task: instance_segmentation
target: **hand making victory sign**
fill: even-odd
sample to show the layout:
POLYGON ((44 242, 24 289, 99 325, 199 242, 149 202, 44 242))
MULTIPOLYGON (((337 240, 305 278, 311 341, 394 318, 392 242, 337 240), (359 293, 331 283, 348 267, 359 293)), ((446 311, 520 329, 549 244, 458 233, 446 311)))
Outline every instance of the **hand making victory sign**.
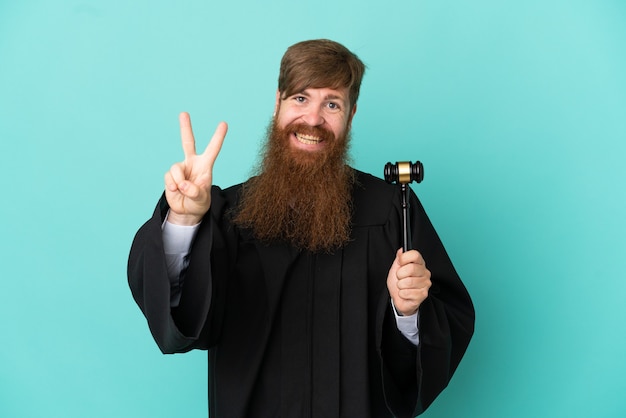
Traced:
POLYGON ((210 208, 211 200, 212 173, 214 164, 222 146, 228 128, 226 123, 222 122, 218 125, 211 140, 202 154, 196 154, 196 148, 189 113, 183 112, 179 117, 182 146, 184 153, 184 160, 173 165, 165 175, 165 195, 170 208, 168 221, 175 224, 184 225, 194 225, 198 223, 210 208))
POLYGON ((400 249, 396 252, 396 257, 389 271, 387 282, 387 286, 397 312, 406 316, 416 313, 420 305, 428 296, 428 292, 431 285, 431 273, 426 267, 424 259, 418 251, 412 250, 405 252, 400 249))

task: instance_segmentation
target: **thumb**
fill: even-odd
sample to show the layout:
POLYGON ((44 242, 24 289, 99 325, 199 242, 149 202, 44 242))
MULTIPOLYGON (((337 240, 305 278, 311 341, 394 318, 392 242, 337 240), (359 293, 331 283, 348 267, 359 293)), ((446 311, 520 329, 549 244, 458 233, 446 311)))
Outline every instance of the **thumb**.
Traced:
POLYGON ((403 264, 401 264, 401 259, 403 252, 404 252, 402 248, 399 248, 396 252, 394 263, 395 264, 399 267, 403 264))
POLYGON ((396 253, 395 259, 393 261, 390 267, 389 272, 389 278, 397 279, 396 277, 396 273, 401 266, 400 263, 400 256, 402 253, 402 249, 400 248, 396 253))

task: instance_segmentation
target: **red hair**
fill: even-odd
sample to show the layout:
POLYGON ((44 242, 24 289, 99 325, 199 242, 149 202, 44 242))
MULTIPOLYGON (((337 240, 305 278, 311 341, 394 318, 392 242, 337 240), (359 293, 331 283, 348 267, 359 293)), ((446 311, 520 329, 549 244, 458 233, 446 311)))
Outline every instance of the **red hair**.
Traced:
POLYGON ((339 43, 324 39, 299 42, 293 45, 287 49, 281 61, 278 83, 281 98, 285 98, 309 88, 348 88, 349 92, 350 107, 353 108, 357 101, 359 95, 361 82, 365 71, 365 65, 355 54, 339 43))

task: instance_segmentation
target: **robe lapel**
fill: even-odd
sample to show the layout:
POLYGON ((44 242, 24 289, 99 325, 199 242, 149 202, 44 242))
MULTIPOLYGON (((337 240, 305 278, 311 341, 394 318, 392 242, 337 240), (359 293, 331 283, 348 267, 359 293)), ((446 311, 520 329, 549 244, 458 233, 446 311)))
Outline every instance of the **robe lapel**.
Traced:
POLYGON ((259 272, 259 279, 264 278, 267 291, 268 306, 270 310, 270 318, 274 318, 277 309, 280 305, 280 300, 286 277, 295 259, 298 257, 299 251, 283 244, 268 246, 258 243, 256 245, 263 270, 259 272))

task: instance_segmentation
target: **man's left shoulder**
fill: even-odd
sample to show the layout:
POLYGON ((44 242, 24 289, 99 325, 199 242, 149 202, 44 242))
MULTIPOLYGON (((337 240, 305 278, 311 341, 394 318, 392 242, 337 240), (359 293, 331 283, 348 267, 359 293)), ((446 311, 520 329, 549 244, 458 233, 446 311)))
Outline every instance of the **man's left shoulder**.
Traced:
POLYGON ((355 183, 353 195, 354 219, 355 225, 378 225, 386 223, 394 206, 394 201, 397 200, 398 192, 398 188, 373 175, 355 169, 355 183))

